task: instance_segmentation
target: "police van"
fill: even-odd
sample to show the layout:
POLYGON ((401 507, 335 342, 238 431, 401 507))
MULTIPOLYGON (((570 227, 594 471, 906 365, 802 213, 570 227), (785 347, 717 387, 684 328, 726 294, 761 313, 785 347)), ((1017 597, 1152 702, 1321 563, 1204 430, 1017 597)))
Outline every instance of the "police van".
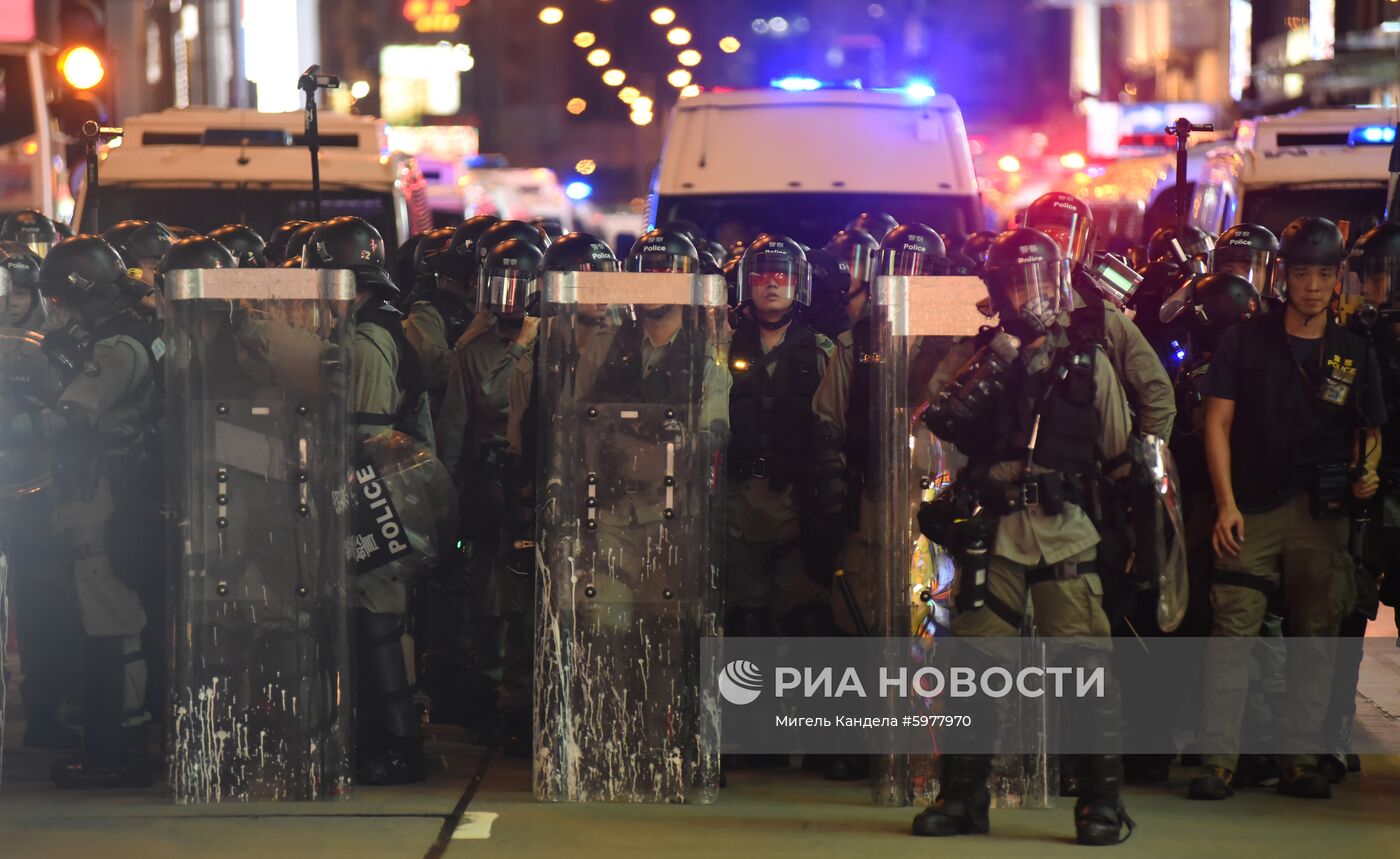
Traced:
POLYGON ((1356 237, 1382 219, 1386 204, 1391 146, 1395 139, 1397 108, 1368 106, 1298 110, 1287 114, 1240 121, 1234 143, 1209 150, 1204 176, 1195 189, 1189 221, 1209 232, 1218 233, 1237 223, 1258 223, 1278 234, 1292 220, 1301 216, 1322 216, 1337 222, 1349 222, 1351 236, 1356 237))
MULTIPOLYGON (((104 229, 126 218, 152 219, 205 232, 226 223, 246 223, 265 235, 287 219, 314 219, 310 165, 302 112, 260 113, 251 110, 197 107, 133 116, 123 125, 124 135, 105 152, 100 164, 99 226, 104 229)), ((354 214, 377 226, 390 249, 414 233, 432 227, 425 179, 412 157, 389 151, 384 124, 375 118, 326 113, 319 115, 320 167, 324 218, 354 214)), ((76 207, 75 230, 95 231, 85 222, 87 189, 83 187, 76 207)))
POLYGON ((784 79, 772 89, 701 93, 676 104, 653 182, 649 212, 652 223, 663 224, 680 219, 693 221, 721 243, 752 239, 759 231, 779 232, 818 247, 862 211, 886 211, 900 221, 920 221, 940 231, 970 232, 984 228, 982 206, 963 118, 954 99, 923 84, 892 91, 824 87, 817 81, 784 79))

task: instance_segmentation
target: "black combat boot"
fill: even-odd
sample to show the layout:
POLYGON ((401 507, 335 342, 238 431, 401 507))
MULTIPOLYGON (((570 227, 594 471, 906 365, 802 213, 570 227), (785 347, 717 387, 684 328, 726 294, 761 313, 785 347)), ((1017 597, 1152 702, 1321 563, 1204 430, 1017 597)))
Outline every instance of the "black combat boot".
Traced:
POLYGON ((420 714, 408 682, 401 641, 403 619, 397 615, 377 614, 361 611, 359 632, 361 641, 361 682, 366 688, 366 699, 377 709, 378 721, 382 728, 378 747, 359 770, 358 778, 361 783, 379 785, 396 785, 424 781, 426 775, 420 714))
POLYGON ((1077 728, 1082 732, 1075 742, 1082 748, 1093 748, 1096 753, 1078 755, 1079 792, 1075 807, 1076 840, 1082 845, 1098 846, 1122 843, 1131 835, 1135 823, 1128 815, 1122 799, 1123 763, 1121 754, 1122 718, 1121 694, 1107 651, 1074 648, 1070 652, 1075 663, 1081 665, 1088 674, 1102 668, 1105 678, 1103 697, 1083 699, 1081 723, 1077 728))
POLYGON ((123 705, 125 658, 122 638, 113 635, 86 639, 83 679, 85 688, 84 719, 81 753, 78 757, 56 761, 51 770, 52 782, 61 789, 92 789, 148 786, 152 780, 144 753, 145 727, 123 728, 123 705), (138 734, 141 746, 139 754, 135 743, 138 734))
POLYGON ((989 830, 990 793, 987 784, 993 758, 989 755, 968 755, 944 754, 941 763, 940 788, 938 798, 914 819, 912 829, 913 835, 939 837, 967 834, 987 834, 989 830))

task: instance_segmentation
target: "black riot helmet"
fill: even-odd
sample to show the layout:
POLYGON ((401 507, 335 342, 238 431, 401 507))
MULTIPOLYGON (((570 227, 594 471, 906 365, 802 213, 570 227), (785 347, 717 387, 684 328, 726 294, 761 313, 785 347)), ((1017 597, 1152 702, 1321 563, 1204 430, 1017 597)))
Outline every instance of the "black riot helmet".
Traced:
POLYGON ((842 256, 824 249, 814 249, 806 253, 812 272, 812 285, 809 303, 799 308, 800 317, 807 326, 833 339, 851 326, 847 309, 852 280, 848 263, 842 256))
POLYGON ((159 261, 176 240, 175 236, 161 223, 141 220, 127 220, 119 223, 102 236, 120 255, 129 269, 141 269, 143 260, 153 259, 159 261))
POLYGON ((1028 206, 1023 217, 1022 226, 1048 234, 1060 247, 1063 256, 1074 266, 1083 265, 1093 253, 1095 240, 1093 217, 1088 204, 1076 196, 1061 192, 1051 192, 1039 197, 1028 206))
POLYGON ((317 227, 311 236, 303 253, 305 268, 354 269, 361 266, 372 265, 384 270, 386 264, 384 241, 378 230, 366 220, 353 216, 342 216, 330 220, 317 227))
POLYGON ((39 330, 47 319, 47 309, 39 279, 41 261, 32 251, 17 242, 5 241, 0 243, 0 269, 4 270, 8 283, 8 289, 0 289, 0 328, 19 328, 27 330, 39 330))
POLYGON ((474 301, 480 264, 477 245, 485 233, 501 220, 494 215, 476 215, 456 227, 447 245, 425 256, 423 262, 435 275, 450 278, 464 286, 474 301))
POLYGON ((879 269, 879 274, 887 276, 937 276, 947 273, 946 248, 941 236, 929 226, 919 223, 911 223, 898 226, 889 232, 881 246, 879 269))
POLYGON ((215 239, 207 236, 197 236, 179 240, 170 247, 162 258, 159 270, 162 277, 168 272, 181 270, 219 269, 239 267, 237 260, 229 249, 215 239))
POLYGON ((1032 341, 1047 333, 1056 322, 1059 314, 1072 308, 1069 262, 1062 257, 1058 243, 1042 232, 1027 228, 1020 228, 1003 233, 990 248, 982 273, 992 304, 1006 330, 1024 342, 1032 341))
POLYGON ((518 319, 529 309, 532 299, 539 290, 540 280, 545 268, 545 255, 536 243, 524 238, 512 238, 493 244, 482 265, 477 300, 479 306, 499 316, 518 319))
POLYGON ((41 287, 49 298, 69 308, 89 327, 101 323, 132 306, 127 297, 136 290, 121 257, 100 236, 80 235, 56 245, 43 260, 39 275, 41 287))
POLYGON ((517 220, 504 220, 492 224, 481 233, 476 245, 476 251, 478 266, 484 265, 486 256, 495 245, 511 239, 519 239, 532 243, 542 252, 548 247, 548 237, 532 224, 517 220))
POLYGON ((625 271, 638 272, 663 273, 669 272, 693 273, 699 270, 699 253, 689 238, 682 233, 664 228, 659 228, 646 233, 637 239, 630 250, 624 265, 625 271))
POLYGON ((1208 326, 1217 339, 1232 325, 1250 319, 1262 311, 1262 298, 1250 281, 1238 275, 1227 273, 1211 273, 1194 278, 1193 289, 1193 302, 1197 317, 1203 325, 1208 326))
POLYGON ((1238 275, 1249 281, 1261 296, 1274 295, 1274 278, 1280 245, 1273 233, 1263 226, 1255 224, 1237 224, 1223 232, 1208 255, 1208 270, 1212 273, 1228 273, 1238 275))
POLYGON ((9 216, 0 227, 0 241, 15 241, 29 248, 36 256, 43 259, 54 245, 61 240, 54 222, 42 213, 31 209, 17 212, 9 216))
POLYGON ((1349 317, 1354 313, 1360 313, 1359 321, 1367 327, 1373 326, 1377 320, 1371 315, 1379 311, 1392 310, 1400 304, 1400 224, 1385 223, 1373 227, 1357 239, 1346 261, 1341 305, 1342 317, 1349 317))
POLYGON ((547 239, 551 242, 565 233, 562 223, 558 218, 548 217, 536 217, 529 222, 543 233, 547 239))
POLYGON ((397 284, 401 284, 403 288, 412 288, 415 284, 416 274, 417 249, 426 233, 419 232, 411 235, 395 249, 391 275, 397 284))
POLYGON ((703 229, 693 221, 684 219, 678 219, 665 224, 663 228, 669 230, 682 233, 694 244, 698 251, 703 252, 707 249, 708 239, 703 229))
POLYGON ((863 228, 849 228, 836 233, 827 243, 825 249, 838 255, 845 259, 852 279, 868 286, 875 276, 880 249, 880 242, 863 228))
POLYGON ((618 270, 618 261, 612 249, 602 240, 588 233, 573 232, 561 236, 552 243, 543 258, 544 270, 550 272, 613 272, 618 270))
POLYGON ((429 231, 421 235, 415 245, 413 255, 412 276, 406 283, 420 283, 429 285, 433 282, 434 269, 430 267, 429 260, 432 256, 446 248, 457 231, 457 227, 443 226, 429 231))
POLYGON ((265 248, 265 255, 270 265, 276 266, 281 264, 289 255, 287 251, 288 244, 295 233, 309 222, 301 219, 296 219, 287 221, 275 228, 267 240, 265 248))
POLYGON ((1149 262, 1155 262, 1159 260, 1177 260, 1171 245, 1172 239, 1179 239, 1182 249, 1189 258, 1209 253, 1214 245, 1208 233, 1195 226, 1189 224, 1182 233, 1174 226, 1161 227, 1153 233, 1148 242, 1147 254, 1149 262))
POLYGON ((267 268, 268 264, 265 250, 266 244, 261 235, 251 227, 245 224, 226 224, 209 232, 208 237, 214 239, 230 251, 240 268, 267 268))
POLYGON ((1341 231, 1333 221, 1319 217, 1301 217, 1295 219, 1286 226, 1280 237, 1279 256, 1284 264, 1319 265, 1327 266, 1340 264, 1346 255, 1345 244, 1341 231))
POLYGON ((167 227, 175 237, 177 239, 191 238, 201 235, 198 231, 188 227, 177 225, 167 225, 167 227))
POLYGON ((293 232, 288 241, 284 251, 284 260, 294 257, 302 258, 305 264, 305 258, 310 255, 307 251, 307 246, 312 236, 322 222, 309 221, 304 223, 293 232))
POLYGON ((995 231, 983 230, 972 233, 963 244, 960 250, 961 254, 971 259, 979 266, 985 261, 989 248, 999 235, 995 231))
POLYGON ((779 296, 798 304, 807 305, 811 299, 811 268, 805 251, 793 240, 787 237, 770 235, 755 241, 748 247, 740 261, 736 285, 736 299, 740 305, 753 300, 760 290, 770 292, 776 288, 779 296))
POLYGON ((889 232, 899 225, 899 221, 890 214, 882 212, 862 212, 845 226, 845 230, 862 229, 874 237, 877 241, 882 242, 889 232))

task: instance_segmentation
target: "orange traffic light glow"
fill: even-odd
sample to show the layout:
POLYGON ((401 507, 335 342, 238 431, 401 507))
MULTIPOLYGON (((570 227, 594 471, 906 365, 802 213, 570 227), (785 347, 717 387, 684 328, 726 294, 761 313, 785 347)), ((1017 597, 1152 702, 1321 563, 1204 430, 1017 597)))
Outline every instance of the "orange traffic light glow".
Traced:
POLYGON ((91 89, 101 83, 105 77, 105 69, 101 58, 92 48, 85 46, 78 46, 69 49, 60 56, 58 68, 65 81, 74 88, 84 90, 91 89))

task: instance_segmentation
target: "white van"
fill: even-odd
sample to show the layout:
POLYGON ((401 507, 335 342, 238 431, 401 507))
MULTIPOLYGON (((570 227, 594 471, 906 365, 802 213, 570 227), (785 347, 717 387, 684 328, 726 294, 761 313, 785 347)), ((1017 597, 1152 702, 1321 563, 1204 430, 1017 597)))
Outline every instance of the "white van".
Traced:
POLYGON ((664 224, 681 218, 699 224, 711 238, 726 244, 766 231, 785 234, 809 245, 820 246, 862 211, 885 211, 901 221, 920 221, 940 231, 971 232, 984 227, 982 207, 965 128, 958 106, 951 97, 922 90, 899 92, 819 88, 804 92, 779 89, 708 93, 681 100, 675 107, 653 184, 649 212, 651 223, 664 224))
MULTIPOLYGON (((266 236, 282 221, 314 218, 310 157, 304 141, 302 112, 260 113, 250 110, 197 107, 135 116, 126 121, 120 143, 107 151, 100 165, 99 219, 103 230, 126 218, 152 219, 205 232, 226 223, 246 223, 266 236)), ((322 216, 357 215, 378 227, 390 250, 412 233, 432 228, 425 181, 413 158, 388 152, 383 123, 371 118, 328 113, 319 115, 322 216)), ((77 202, 74 230, 91 231, 90 225, 84 224, 86 187, 77 202)))
POLYGON ((1320 216, 1350 223, 1353 238, 1378 223, 1385 212, 1391 144, 1394 140, 1397 108, 1349 107, 1344 108, 1302 109, 1287 114, 1240 121, 1234 144, 1210 150, 1203 178, 1197 185, 1190 214, 1191 223, 1216 234, 1237 223, 1258 223, 1277 233, 1299 216, 1320 216))

